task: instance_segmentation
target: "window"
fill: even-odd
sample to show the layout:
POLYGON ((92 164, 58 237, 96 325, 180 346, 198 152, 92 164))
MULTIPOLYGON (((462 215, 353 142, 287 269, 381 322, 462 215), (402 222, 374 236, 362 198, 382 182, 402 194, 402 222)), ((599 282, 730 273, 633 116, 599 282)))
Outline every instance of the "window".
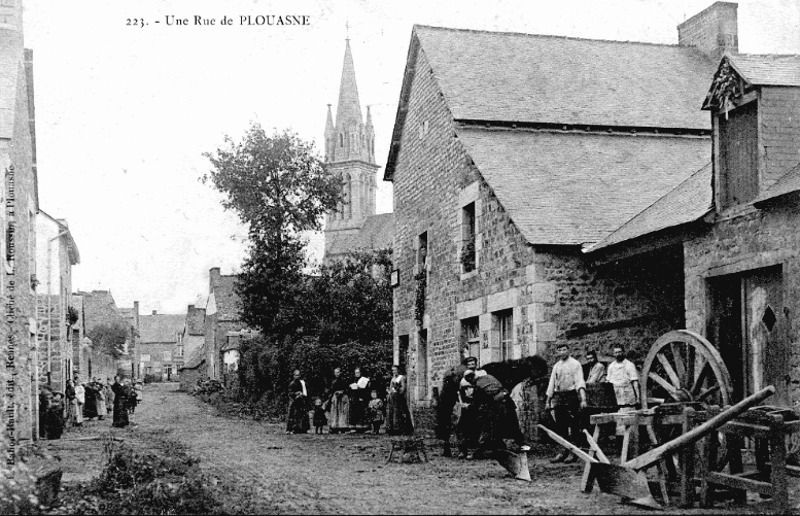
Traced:
POLYGON ((398 364, 403 372, 407 370, 407 366, 409 347, 409 335, 403 335, 399 336, 398 343, 398 364))
POLYGON ((500 357, 501 362, 513 358, 513 311, 510 309, 494 313, 495 327, 498 332, 498 338, 500 357))
POLYGON ((181 344, 179 344, 176 349, 176 354, 175 352, 176 357, 183 357, 184 353, 184 346, 181 344))
POLYGON ((145 368, 145 375, 147 376, 152 375, 153 368, 149 366, 148 366, 146 367, 145 368))
POLYGON ((462 349, 466 349, 469 356, 474 357, 478 359, 478 366, 480 366, 480 345, 479 322, 478 316, 461 320, 461 327, 462 349))
POLYGON ((719 163, 720 175, 719 179, 720 187, 719 197, 720 207, 724 209, 732 206, 744 204, 754 199, 758 194, 759 187, 758 168, 758 120, 757 103, 754 101, 718 116, 719 136, 719 163))
POLYGON ((421 272, 427 270, 428 244, 428 232, 424 232, 418 236, 417 260, 418 270, 421 272))
POLYGON ((339 135, 339 146, 340 148, 343 147, 343 135, 341 132, 339 135))
POLYGON ((163 351, 163 361, 168 362, 170 361, 172 356, 172 352, 170 351, 163 351))
POLYGON ((473 201, 462 208, 462 243, 461 258, 462 273, 468 273, 476 270, 476 232, 475 209, 475 204, 473 201))
POLYGON ((428 361, 427 338, 427 330, 421 330, 418 335, 417 356, 417 396, 419 400, 426 400, 428 397, 428 361))
POLYGON ((141 354, 140 359, 143 362, 149 362, 151 359, 150 354, 141 354))

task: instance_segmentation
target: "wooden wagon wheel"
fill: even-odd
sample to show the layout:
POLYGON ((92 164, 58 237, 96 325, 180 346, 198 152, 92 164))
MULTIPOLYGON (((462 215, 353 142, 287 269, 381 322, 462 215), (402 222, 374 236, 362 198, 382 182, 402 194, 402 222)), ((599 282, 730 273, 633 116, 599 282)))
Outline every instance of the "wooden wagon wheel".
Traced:
POLYGON ((730 375, 718 351, 704 338, 698 334, 688 330, 675 330, 662 335, 652 346, 644 362, 641 379, 643 408, 666 402, 687 402, 692 401, 721 406, 731 405, 732 390, 730 375))
MULTIPOLYGON (((699 334, 688 330, 675 330, 662 335, 652 346, 644 362, 641 379, 643 409, 667 402, 699 402, 707 405, 730 406, 732 397, 732 382, 728 371, 721 356, 714 346, 699 334)), ((724 434, 718 434, 719 446, 718 456, 709 467, 712 471, 722 471, 729 460, 727 441, 724 434)), ((674 427, 664 438, 668 440, 676 437, 674 427)))

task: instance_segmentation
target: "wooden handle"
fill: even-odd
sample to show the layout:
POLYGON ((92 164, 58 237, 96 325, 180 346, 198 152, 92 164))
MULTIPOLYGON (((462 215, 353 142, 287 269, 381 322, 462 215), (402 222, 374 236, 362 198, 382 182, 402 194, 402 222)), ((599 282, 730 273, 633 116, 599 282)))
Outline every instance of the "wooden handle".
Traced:
POLYGON ((583 431, 586 437, 588 443, 590 447, 597 455, 599 461, 607 464, 611 462, 609 460, 607 457, 597 444, 592 436, 588 431, 584 429, 583 431))
POLYGON ((592 463, 596 463, 598 461, 576 446, 564 439, 560 436, 546 427, 540 424, 536 425, 542 429, 554 440, 559 444, 569 450, 580 458, 585 462, 592 463))
POLYGON ((726 423, 743 413, 748 409, 775 393, 775 386, 768 386, 715 416, 699 426, 686 433, 621 465, 638 471, 653 465, 665 455, 697 441, 721 427, 726 423))

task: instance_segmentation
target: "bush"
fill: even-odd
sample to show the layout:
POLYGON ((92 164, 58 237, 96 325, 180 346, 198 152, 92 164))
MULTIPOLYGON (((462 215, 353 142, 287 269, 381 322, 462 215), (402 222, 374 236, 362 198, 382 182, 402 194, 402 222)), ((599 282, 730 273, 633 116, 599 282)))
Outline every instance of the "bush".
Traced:
POLYGON ((58 507, 59 513, 100 514, 221 514, 222 506, 208 479, 201 472, 197 461, 175 447, 171 447, 169 457, 146 451, 136 451, 124 446, 116 446, 112 440, 105 443, 107 463, 101 475, 77 494, 77 500, 58 507))
POLYGON ((19 463, 13 466, 0 468, 0 514, 7 515, 40 514, 44 507, 40 505, 36 492, 36 478, 24 463, 19 463))

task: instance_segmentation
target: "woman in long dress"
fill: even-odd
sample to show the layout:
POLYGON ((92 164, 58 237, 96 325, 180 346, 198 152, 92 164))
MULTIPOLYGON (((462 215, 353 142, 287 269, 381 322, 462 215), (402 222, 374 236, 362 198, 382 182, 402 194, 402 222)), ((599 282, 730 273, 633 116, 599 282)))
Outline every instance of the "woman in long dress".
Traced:
POLYGON ((345 431, 349 429, 350 423, 349 415, 350 411, 350 401, 348 391, 348 384, 341 374, 341 368, 338 367, 334 369, 334 376, 329 391, 329 397, 328 402, 330 415, 329 418, 329 429, 330 433, 337 433, 345 431))
POLYGON ((392 377, 389 384, 387 403, 386 432, 390 435, 409 435, 413 434, 413 426, 411 419, 406 397, 407 385, 406 377, 401 374, 399 365, 392 365, 392 377))
POLYGON ((288 388, 289 404, 287 419, 286 433, 291 433, 296 434, 303 433, 307 433, 310 428, 308 398, 308 394, 305 381, 301 379, 301 373, 298 369, 293 372, 293 379, 288 388))
POLYGON ((83 410, 83 415, 85 419, 90 420, 99 416, 98 412, 97 393, 94 381, 84 384, 85 398, 83 410))
POLYGON ((368 416, 367 409, 370 397, 371 386, 371 382, 369 378, 361 375, 360 367, 354 370, 355 381, 350 386, 350 426, 352 432, 363 432, 369 429, 371 425, 367 417, 368 416))
POLYGON ((112 426, 121 428, 127 426, 129 423, 127 408, 127 390, 125 386, 119 382, 119 376, 114 376, 114 383, 111 387, 114 394, 113 415, 113 421, 112 426))

